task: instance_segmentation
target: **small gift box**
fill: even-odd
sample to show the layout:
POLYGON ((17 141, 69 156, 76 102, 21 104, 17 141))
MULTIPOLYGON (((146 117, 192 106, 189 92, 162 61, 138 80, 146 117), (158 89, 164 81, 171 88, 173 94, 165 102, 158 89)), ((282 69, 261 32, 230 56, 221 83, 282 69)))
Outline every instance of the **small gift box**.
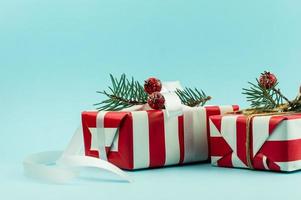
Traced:
POLYGON ((278 81, 275 75, 271 72, 265 71, 260 76, 255 83, 249 82, 251 88, 243 88, 243 94, 247 95, 247 99, 251 104, 251 108, 236 112, 231 115, 219 116, 214 116, 210 117, 210 133, 211 155, 211 164, 223 167, 231 167, 248 168, 261 170, 284 171, 293 171, 301 169, 301 86, 299 89, 299 93, 294 100, 289 100, 281 91, 278 87, 278 81))
POLYGON ((213 116, 210 117, 210 133, 211 155, 211 164, 222 167, 228 167, 249 168, 261 170, 284 171, 293 171, 301 169, 301 113, 297 114, 291 113, 285 113, 275 114, 269 114, 254 116, 237 115, 213 116))
POLYGON ((238 106, 207 106, 203 107, 187 107, 183 109, 183 114, 179 116, 168 116, 166 110, 121 111, 117 112, 103 111, 98 112, 94 111, 82 113, 82 122, 85 152, 86 156, 98 157, 108 161, 123 169, 131 170, 136 169, 160 167, 170 165, 175 165, 208 160, 208 143, 209 129, 208 122, 209 116, 213 115, 222 114, 233 111, 238 110, 238 106))

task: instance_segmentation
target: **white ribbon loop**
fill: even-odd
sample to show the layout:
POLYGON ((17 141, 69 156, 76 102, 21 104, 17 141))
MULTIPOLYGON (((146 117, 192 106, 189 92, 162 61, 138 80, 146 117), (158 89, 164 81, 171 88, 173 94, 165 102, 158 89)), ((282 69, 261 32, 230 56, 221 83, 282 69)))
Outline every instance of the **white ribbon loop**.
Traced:
POLYGON ((170 82, 164 82, 162 83, 162 87, 161 94, 164 96, 165 100, 165 106, 166 112, 168 117, 172 117, 179 116, 183 114, 183 106, 180 99, 176 93, 175 93, 177 89, 182 90, 182 87, 179 81, 172 81, 170 82))

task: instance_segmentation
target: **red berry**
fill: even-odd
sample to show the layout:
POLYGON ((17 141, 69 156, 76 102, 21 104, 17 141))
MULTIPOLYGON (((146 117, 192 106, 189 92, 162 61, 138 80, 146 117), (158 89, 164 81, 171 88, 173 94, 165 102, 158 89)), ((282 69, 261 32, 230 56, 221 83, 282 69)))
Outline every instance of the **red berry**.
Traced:
POLYGON ((151 94, 154 92, 160 92, 162 88, 162 85, 160 80, 153 77, 150 78, 149 77, 146 81, 145 79, 144 88, 144 89, 146 93, 151 94))
POLYGON ((155 92, 151 94, 148 97, 147 102, 152 109, 157 109, 155 110, 163 109, 164 107, 165 99, 163 95, 159 92, 155 92))
POLYGON ((262 73, 259 79, 259 82, 260 86, 266 89, 270 89, 276 85, 277 81, 277 79, 275 75, 269 72, 265 71, 266 72, 262 73))

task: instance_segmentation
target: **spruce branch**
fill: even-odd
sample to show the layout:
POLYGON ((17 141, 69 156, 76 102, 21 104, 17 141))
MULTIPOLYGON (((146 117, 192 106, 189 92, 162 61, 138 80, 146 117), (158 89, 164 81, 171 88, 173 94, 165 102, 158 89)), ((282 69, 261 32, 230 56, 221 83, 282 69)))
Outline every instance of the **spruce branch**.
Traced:
POLYGON ((271 89, 276 93, 282 98, 290 105, 292 105, 292 102, 280 92, 280 89, 277 89, 274 87, 271 89))
POLYGON ((203 90, 199 91, 199 90, 195 88, 194 90, 190 88, 185 87, 184 90, 180 90, 178 89, 177 88, 176 93, 179 97, 183 104, 184 104, 191 107, 200 106, 206 105, 204 104, 211 99, 211 97, 206 95, 203 90))
MULTIPOLYGON (((94 104, 97 110, 102 111, 102 110, 111 111, 118 111, 136 105, 142 105, 147 103, 148 94, 144 91, 144 87, 137 81, 134 80, 134 78, 128 79, 124 73, 119 79, 114 77, 110 73, 111 85, 107 90, 101 91, 96 92, 106 96, 106 99, 99 103, 94 104)), ((202 106, 212 98, 206 95, 202 90, 200 91, 196 89, 185 88, 184 90, 178 90, 175 92, 179 97, 183 104, 191 107, 198 106, 202 106)))
POLYGON ((98 91, 96 92, 104 95, 108 98, 107 99, 99 103, 93 105, 95 106, 99 106, 95 109, 100 110, 105 110, 116 111, 121 110, 125 108, 128 108, 134 105, 142 105, 146 103, 147 101, 147 95, 144 91, 144 89, 142 85, 137 81, 136 81, 132 78, 131 80, 127 79, 125 74, 122 74, 119 80, 115 78, 110 74, 111 81, 112 83, 112 87, 108 87, 109 91, 98 91))
POLYGON ((253 107, 259 109, 273 109, 283 104, 284 96, 285 95, 282 95, 280 91, 275 88, 278 84, 278 82, 272 87, 268 89, 261 86, 258 79, 256 79, 257 83, 257 84, 251 83, 253 82, 247 82, 251 85, 250 88, 243 88, 243 94, 247 96, 247 101, 251 103, 251 107, 253 107))

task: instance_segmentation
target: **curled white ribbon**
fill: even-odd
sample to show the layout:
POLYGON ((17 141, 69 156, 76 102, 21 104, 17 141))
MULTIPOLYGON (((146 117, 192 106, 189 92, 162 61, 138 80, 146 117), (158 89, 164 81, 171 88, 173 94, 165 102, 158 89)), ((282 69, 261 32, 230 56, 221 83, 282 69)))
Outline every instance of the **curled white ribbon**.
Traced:
POLYGON ((33 154, 27 157, 23 162, 24 171, 25 175, 34 178, 55 183, 66 183, 70 181, 74 178, 79 176, 80 168, 87 167, 92 167, 97 168, 111 172, 126 181, 131 182, 131 180, 127 174, 119 168, 112 164, 107 161, 92 157, 85 156, 82 151, 83 142, 82 129, 80 126, 76 131, 71 140, 68 146, 64 152, 60 151, 50 151, 33 154))

